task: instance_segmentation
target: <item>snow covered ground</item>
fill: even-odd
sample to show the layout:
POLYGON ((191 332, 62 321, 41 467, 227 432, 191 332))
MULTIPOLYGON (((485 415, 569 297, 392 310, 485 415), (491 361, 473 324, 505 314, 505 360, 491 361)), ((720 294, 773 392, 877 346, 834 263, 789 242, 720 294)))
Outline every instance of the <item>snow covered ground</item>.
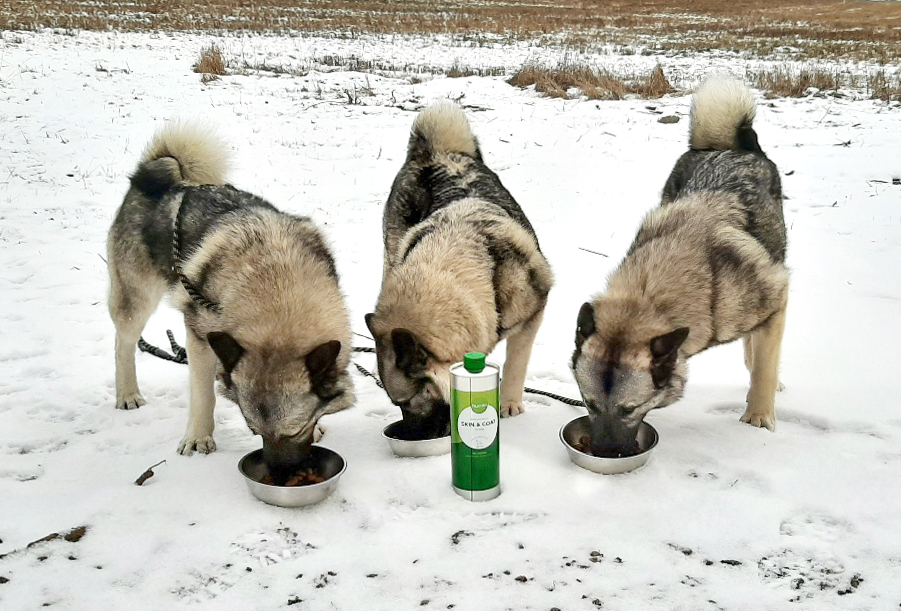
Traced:
MULTIPOLYGON (((113 409, 113 328, 106 311, 105 237, 139 153, 155 129, 172 116, 203 116, 219 126, 235 152, 233 183, 267 198, 284 210, 313 216, 332 241, 356 332, 366 333, 363 317, 375 305, 381 273, 381 207, 402 160, 414 108, 448 96, 464 103, 487 160, 529 215, 557 277, 531 363, 528 384, 577 398, 569 366, 576 313, 623 255, 644 212, 653 207, 673 163, 686 146, 688 97, 602 102, 549 100, 491 78, 409 80, 343 72, 298 77, 249 74, 203 84, 190 67, 210 39, 195 35, 6 33, 0 46, 0 556, 0 608, 5 609, 349 609, 622 610, 897 609, 901 603, 901 407, 897 397, 901 309, 901 184, 901 108, 872 102, 820 98, 762 101, 756 124, 761 144, 783 173, 792 285, 775 434, 739 423, 748 381, 739 344, 719 347, 692 359, 686 398, 647 417, 662 437, 650 464, 630 475, 600 476, 571 465, 557 437, 559 427, 584 411, 532 395, 523 415, 501 422, 502 496, 484 504, 471 504, 451 492, 449 457, 394 459, 379 432, 400 414, 371 380, 356 376, 358 405, 324 420, 324 444, 345 456, 349 466, 335 494, 318 506, 291 510, 264 505, 250 496, 235 467, 240 456, 259 446, 234 405, 218 400, 215 454, 185 457, 175 454, 187 420, 187 368, 139 353, 138 374, 148 405, 130 413, 113 409), (27 543, 84 525, 89 527, 82 540, 27 543), (167 460, 141 488, 132 483, 149 465, 167 460), (684 118, 676 124, 658 124, 660 113, 684 118), (344 91, 364 91, 355 105, 344 91)), ((517 65, 537 50, 405 46, 404 41, 335 41, 282 38, 231 38, 218 41, 228 56, 309 57, 311 43, 322 53, 360 53, 440 64, 517 65)), ((164 345, 166 328, 185 336, 178 313, 162 305, 144 332, 149 342, 164 345)), ((716 64, 744 75, 741 61, 680 58, 675 66, 690 84, 716 64)), ((371 354, 357 360, 372 369, 371 354)))

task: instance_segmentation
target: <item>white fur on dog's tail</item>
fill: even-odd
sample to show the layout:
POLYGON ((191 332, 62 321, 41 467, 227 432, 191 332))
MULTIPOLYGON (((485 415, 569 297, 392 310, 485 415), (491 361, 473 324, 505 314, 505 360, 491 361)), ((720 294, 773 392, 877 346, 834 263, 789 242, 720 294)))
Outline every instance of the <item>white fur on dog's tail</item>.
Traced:
POLYGON ((458 153, 475 157, 479 156, 478 144, 463 110, 455 103, 448 101, 442 101, 429 106, 418 115, 412 127, 408 155, 414 159, 426 159, 436 154, 458 153))
MULTIPOLYGON (((729 77, 713 76, 704 81, 693 95, 690 116, 690 148, 697 150, 726 150, 739 148, 748 149, 750 145, 744 141, 753 134, 752 125, 756 112, 756 103, 750 90, 740 81, 729 77)), ((756 148, 756 134, 752 143, 756 148)))
POLYGON ((198 184, 225 184, 229 164, 229 155, 225 145, 209 126, 199 122, 171 121, 157 132, 145 148, 137 168, 131 178, 132 186, 147 194, 156 195, 163 193, 177 184, 183 182, 198 184))

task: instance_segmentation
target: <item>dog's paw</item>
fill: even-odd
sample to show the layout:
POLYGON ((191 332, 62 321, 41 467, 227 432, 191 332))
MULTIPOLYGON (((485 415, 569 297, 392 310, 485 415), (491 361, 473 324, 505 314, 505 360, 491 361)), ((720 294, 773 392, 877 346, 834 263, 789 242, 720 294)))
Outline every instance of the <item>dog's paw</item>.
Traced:
POLYGON ((521 401, 505 401, 501 403, 500 412, 501 417, 509 417, 518 415, 523 413, 524 409, 521 401))
POLYGON ((325 432, 321 425, 317 423, 314 428, 313 435, 313 442, 315 443, 321 440, 325 432))
POLYGON ((138 409, 141 406, 146 404, 146 402, 139 392, 134 392, 125 394, 117 398, 116 407, 117 409, 128 410, 138 409))
POLYGON ((765 428, 771 431, 775 431, 776 425, 775 415, 772 413, 764 413, 764 414, 753 412, 748 410, 741 416, 740 420, 753 426, 761 428, 765 428))
POLYGON ((211 435, 201 436, 186 435, 180 443, 178 449, 179 454, 188 456, 193 454, 195 450, 200 453, 207 454, 216 450, 216 444, 211 435))

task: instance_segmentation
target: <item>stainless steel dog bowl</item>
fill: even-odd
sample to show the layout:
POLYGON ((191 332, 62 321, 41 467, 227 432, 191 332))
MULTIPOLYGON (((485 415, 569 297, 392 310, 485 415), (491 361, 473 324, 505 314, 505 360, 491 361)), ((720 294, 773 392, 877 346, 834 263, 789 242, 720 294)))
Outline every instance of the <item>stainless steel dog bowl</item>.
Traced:
POLYGON ((399 457, 419 457, 443 455, 449 453, 451 449, 451 439, 450 435, 431 439, 419 440, 407 440, 401 439, 396 436, 399 428, 403 425, 403 420, 387 425, 382 434, 387 441, 394 454, 399 457))
POLYGON ((258 499, 266 503, 283 507, 299 507, 315 504, 327 498, 336 488, 339 479, 346 469, 346 462, 338 453, 325 447, 313 445, 310 449, 310 462, 326 479, 322 483, 291 487, 264 484, 260 482, 268 473, 268 467, 264 461, 262 449, 255 450, 244 456, 239 462, 238 467, 246 482, 249 490, 258 499))
POLYGON ((574 447, 581 437, 590 435, 588 415, 573 419, 561 428, 559 435, 562 442, 566 448, 572 462, 581 467, 594 472, 604 474, 617 474, 629 472, 642 466, 647 462, 659 439, 657 431, 649 424, 643 421, 639 427, 637 437, 640 453, 632 456, 616 458, 599 457, 579 451, 574 447))

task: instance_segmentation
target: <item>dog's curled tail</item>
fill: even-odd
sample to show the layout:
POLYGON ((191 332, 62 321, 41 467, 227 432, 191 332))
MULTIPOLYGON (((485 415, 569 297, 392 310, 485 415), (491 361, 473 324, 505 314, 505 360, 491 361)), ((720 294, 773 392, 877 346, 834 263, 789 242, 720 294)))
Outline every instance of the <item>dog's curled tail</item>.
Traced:
POLYGON ((131 183, 133 187, 150 196, 159 196, 177 184, 185 182, 196 184, 224 184, 229 163, 227 148, 212 132, 210 127, 201 123, 178 121, 172 121, 157 132, 144 150, 135 173, 131 177, 131 183))
POLYGON ((414 160, 427 161, 437 154, 455 153, 468 155, 477 159, 480 155, 477 140, 473 134, 465 114, 458 105, 450 101, 442 101, 432 105, 421 112, 413 123, 407 157, 414 160))
POLYGON ((742 150, 761 152, 752 124, 756 113, 756 103, 751 92, 744 83, 729 77, 715 76, 705 80, 693 95, 690 114, 690 148, 697 150, 742 150))

